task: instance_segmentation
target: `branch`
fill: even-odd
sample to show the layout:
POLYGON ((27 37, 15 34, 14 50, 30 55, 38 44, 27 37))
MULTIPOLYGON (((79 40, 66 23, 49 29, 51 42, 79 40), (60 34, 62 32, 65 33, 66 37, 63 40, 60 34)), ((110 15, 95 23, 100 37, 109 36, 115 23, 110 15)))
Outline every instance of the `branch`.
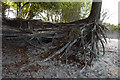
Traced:
POLYGON ((21 9, 26 5, 30 3, 28 2, 27 2, 24 4, 23 5, 21 8, 21 9))
POLYGON ((28 12, 25 17, 26 20, 30 12, 31 4, 30 5, 28 11, 28 12))

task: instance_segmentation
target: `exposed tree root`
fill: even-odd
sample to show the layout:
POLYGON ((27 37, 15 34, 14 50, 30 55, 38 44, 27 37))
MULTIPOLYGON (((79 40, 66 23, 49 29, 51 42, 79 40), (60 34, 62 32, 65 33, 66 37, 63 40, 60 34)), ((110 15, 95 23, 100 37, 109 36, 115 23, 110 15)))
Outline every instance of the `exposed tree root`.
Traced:
MULTIPOLYGON (((93 59, 100 56, 101 55, 99 49, 99 44, 100 42, 103 48, 103 54, 104 56, 105 52, 104 41, 105 41, 106 43, 106 38, 105 33, 107 30, 107 28, 103 25, 99 23, 95 22, 90 22, 92 23, 80 24, 59 24, 61 25, 56 24, 55 23, 53 28, 51 25, 51 29, 49 24, 49 29, 46 24, 45 26, 47 27, 41 28, 39 28, 35 30, 30 30, 28 31, 32 33, 26 33, 27 29, 25 30, 4 30, 3 35, 3 39, 12 40, 20 39, 24 39, 24 41, 30 45, 35 46, 33 47, 39 48, 46 49, 44 50, 48 53, 46 55, 42 56, 41 61, 41 62, 50 60, 51 59, 56 58, 56 56, 62 57, 63 55, 67 55, 69 51, 75 49, 77 54, 74 55, 82 54, 83 55, 80 61, 84 61, 85 64, 90 63, 91 63, 93 59), (102 38, 104 38, 104 40, 103 42, 102 38), (76 50, 75 48, 76 46, 76 50)), ((38 25, 41 27, 41 26, 43 27, 45 25, 38 25)), ((71 55, 75 53, 70 54, 71 55)))

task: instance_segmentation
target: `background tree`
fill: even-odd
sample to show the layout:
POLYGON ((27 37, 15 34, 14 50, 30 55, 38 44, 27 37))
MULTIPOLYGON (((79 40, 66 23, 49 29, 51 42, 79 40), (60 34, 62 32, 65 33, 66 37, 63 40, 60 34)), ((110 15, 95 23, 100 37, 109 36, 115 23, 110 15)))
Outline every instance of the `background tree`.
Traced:
POLYGON ((7 3, 3 3, 11 7, 12 8, 17 11, 17 17, 19 17, 25 19, 32 19, 36 16, 40 16, 41 19, 54 22, 69 22, 81 19, 87 17, 89 13, 90 9, 91 5, 90 7, 90 2, 83 2, 85 3, 81 2, 5 2, 7 3), (70 16, 72 17, 69 17, 70 16))
POLYGON ((2 16, 5 17, 6 15, 5 14, 5 10, 10 8, 10 6, 3 2, 2 3, 2 16))

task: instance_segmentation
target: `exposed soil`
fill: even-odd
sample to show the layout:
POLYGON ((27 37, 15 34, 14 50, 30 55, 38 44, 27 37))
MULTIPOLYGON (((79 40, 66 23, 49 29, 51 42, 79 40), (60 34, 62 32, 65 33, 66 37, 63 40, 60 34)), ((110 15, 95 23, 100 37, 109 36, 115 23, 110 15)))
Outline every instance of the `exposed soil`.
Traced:
MULTIPOLYGON (((42 54, 43 55, 45 55, 44 51, 41 49, 37 49, 30 46, 24 46, 24 44, 16 44, 21 46, 18 47, 13 45, 14 44, 15 44, 14 42, 12 43, 5 41, 3 42, 5 43, 9 43, 10 46, 0 43, 1 46, 2 44, 2 51, 0 54, 2 54, 2 58, 0 58, 1 61, 2 59, 2 77, 5 78, 117 78, 118 76, 118 67, 119 63, 118 56, 118 39, 114 39, 113 40, 111 36, 110 38, 112 39, 107 39, 108 41, 109 42, 105 45, 106 49, 106 53, 105 56, 100 58, 94 59, 94 60, 91 67, 87 66, 84 68, 83 66, 79 64, 79 60, 76 64, 74 61, 76 60, 71 61, 74 57, 75 56, 71 56, 67 58, 67 62, 65 58, 63 58, 59 60, 55 59, 44 62, 40 62, 42 54)), ((114 34, 113 37, 116 35, 118 36, 118 34, 114 34)), ((72 53, 70 52, 69 52, 70 54, 72 53)), ((102 54, 102 49, 101 52, 102 54)))
POLYGON ((106 39, 108 40, 108 44, 106 44, 106 53, 104 57, 97 59, 94 60, 91 67, 87 66, 84 70, 83 67, 81 70, 81 66, 78 65, 80 64, 70 63, 64 63, 59 60, 58 62, 56 59, 55 59, 45 62, 40 62, 40 56, 44 54, 41 49, 34 49, 31 47, 25 47, 19 48, 15 47, 15 48, 11 46, 12 47, 6 47, 3 45, 2 61, 2 77, 5 78, 89 78, 117 78, 118 76, 118 43, 118 39, 106 39))

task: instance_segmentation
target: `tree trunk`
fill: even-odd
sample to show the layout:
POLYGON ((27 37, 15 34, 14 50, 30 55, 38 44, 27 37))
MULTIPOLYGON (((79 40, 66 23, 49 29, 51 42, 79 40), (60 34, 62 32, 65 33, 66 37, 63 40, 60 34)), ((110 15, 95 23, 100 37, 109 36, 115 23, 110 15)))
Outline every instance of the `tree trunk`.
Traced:
POLYGON ((51 20, 49 18, 49 10, 47 10, 47 21, 51 20))
POLYGON ((18 3, 19 5, 18 4, 19 8, 19 14, 18 15, 20 19, 21 15, 21 2, 18 3))
POLYGON ((90 14, 87 18, 76 21, 75 21, 68 23, 59 23, 62 24, 77 24, 86 23, 93 22, 94 21, 99 22, 101 9, 102 4, 102 0, 99 0, 99 3, 98 0, 93 0, 90 14))
MULTIPOLYGON (((19 16, 18 14, 19 10, 18 12, 18 7, 17 8, 17 18, 19 16)), ((17 5, 18 6, 18 3, 17 5)))
POLYGON ((99 0, 101 2, 95 2, 98 0, 93 0, 93 1, 90 14, 88 18, 88 19, 90 22, 94 21, 99 22, 100 18, 100 14, 101 10, 102 2, 103 1, 99 0))
POLYGON ((2 1, 2 17, 5 17, 5 5, 2 1))

